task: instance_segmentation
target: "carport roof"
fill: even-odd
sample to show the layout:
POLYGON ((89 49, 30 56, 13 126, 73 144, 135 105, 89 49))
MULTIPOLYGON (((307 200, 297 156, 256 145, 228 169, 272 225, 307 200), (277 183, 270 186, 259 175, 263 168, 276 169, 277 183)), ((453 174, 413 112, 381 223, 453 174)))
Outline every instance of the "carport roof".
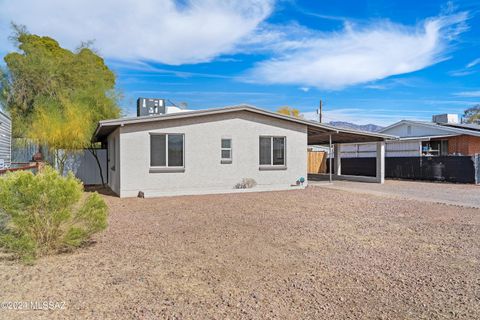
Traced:
POLYGON ((303 124, 307 126, 308 136, 308 145, 313 145, 328 144, 331 136, 332 143, 347 143, 370 142, 390 140, 397 139, 397 137, 384 134, 347 129, 339 128, 321 123, 280 114, 243 104, 241 105, 193 111, 188 111, 162 115, 125 118, 100 121, 96 129, 92 141, 102 141, 117 128, 124 125, 142 123, 164 121, 175 119, 198 117, 226 113, 242 111, 250 112, 287 121, 303 124))

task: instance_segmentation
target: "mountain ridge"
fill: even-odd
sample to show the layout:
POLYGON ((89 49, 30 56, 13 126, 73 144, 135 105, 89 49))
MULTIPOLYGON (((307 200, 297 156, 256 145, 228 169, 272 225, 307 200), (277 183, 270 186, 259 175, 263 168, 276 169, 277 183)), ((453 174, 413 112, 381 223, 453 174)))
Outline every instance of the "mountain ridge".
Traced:
POLYGON ((373 132, 377 132, 383 129, 384 127, 374 124, 370 124, 360 125, 349 122, 341 121, 331 121, 327 124, 337 127, 341 128, 358 130, 363 131, 373 132))

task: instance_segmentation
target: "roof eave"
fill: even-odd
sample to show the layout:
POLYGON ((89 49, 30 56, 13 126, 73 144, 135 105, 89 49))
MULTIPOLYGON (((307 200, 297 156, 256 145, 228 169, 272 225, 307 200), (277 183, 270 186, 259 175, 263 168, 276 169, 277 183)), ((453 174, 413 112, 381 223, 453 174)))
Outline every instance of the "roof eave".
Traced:
POLYGON ((212 109, 200 110, 157 116, 151 116, 122 119, 103 120, 99 122, 96 129, 92 140, 98 141, 97 137, 102 127, 113 126, 120 126, 139 123, 143 123, 159 121, 163 121, 171 119, 179 119, 193 117, 205 116, 231 112, 246 111, 264 115, 287 121, 294 122, 324 130, 326 132, 337 133, 353 134, 373 137, 385 140, 395 140, 397 137, 390 135, 380 133, 366 132, 355 130, 338 128, 333 126, 315 122, 309 120, 301 119, 264 110, 249 105, 243 104, 243 105, 212 109))

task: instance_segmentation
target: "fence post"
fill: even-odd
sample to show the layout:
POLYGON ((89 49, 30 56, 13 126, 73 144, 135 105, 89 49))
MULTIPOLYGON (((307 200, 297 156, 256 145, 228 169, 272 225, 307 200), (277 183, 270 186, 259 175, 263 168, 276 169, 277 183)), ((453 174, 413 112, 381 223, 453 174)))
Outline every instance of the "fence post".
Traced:
POLYGON ((480 153, 478 153, 474 155, 475 180, 475 184, 480 184, 480 153))

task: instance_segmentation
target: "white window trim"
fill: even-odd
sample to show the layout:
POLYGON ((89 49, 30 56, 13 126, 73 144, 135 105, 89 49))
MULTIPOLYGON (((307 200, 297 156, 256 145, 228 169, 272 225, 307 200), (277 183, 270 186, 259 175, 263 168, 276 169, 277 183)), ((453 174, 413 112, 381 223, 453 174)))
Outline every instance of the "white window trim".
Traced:
POLYGON ((226 137, 221 138, 221 143, 224 141, 222 140, 230 140, 230 148, 226 148, 222 147, 222 143, 221 145, 221 149, 220 153, 221 157, 221 163, 224 164, 231 164, 233 159, 233 143, 232 138, 226 137), (230 157, 228 158, 223 158, 223 151, 230 151, 230 157))
MULTIPOLYGON (((259 164, 259 170, 286 170, 287 168, 287 140, 286 136, 268 135, 260 135, 258 140, 259 144, 259 146, 258 150, 260 150, 260 138, 270 138, 270 164, 264 165, 266 164, 259 164), (273 139, 276 138, 283 138, 284 140, 284 163, 282 164, 273 164, 273 139)), ((259 155, 259 163, 260 161, 260 153, 259 155)))
POLYGON ((166 162, 165 160, 166 166, 151 166, 151 154, 152 150, 150 149, 149 160, 149 173, 170 172, 185 172, 185 133, 162 133, 150 132, 149 138, 150 148, 151 148, 151 136, 159 135, 163 135, 166 137, 165 142, 165 148, 166 148, 165 152, 166 162), (169 135, 182 135, 183 139, 182 140, 183 143, 182 148, 182 160, 183 166, 168 166, 168 145, 169 135))

